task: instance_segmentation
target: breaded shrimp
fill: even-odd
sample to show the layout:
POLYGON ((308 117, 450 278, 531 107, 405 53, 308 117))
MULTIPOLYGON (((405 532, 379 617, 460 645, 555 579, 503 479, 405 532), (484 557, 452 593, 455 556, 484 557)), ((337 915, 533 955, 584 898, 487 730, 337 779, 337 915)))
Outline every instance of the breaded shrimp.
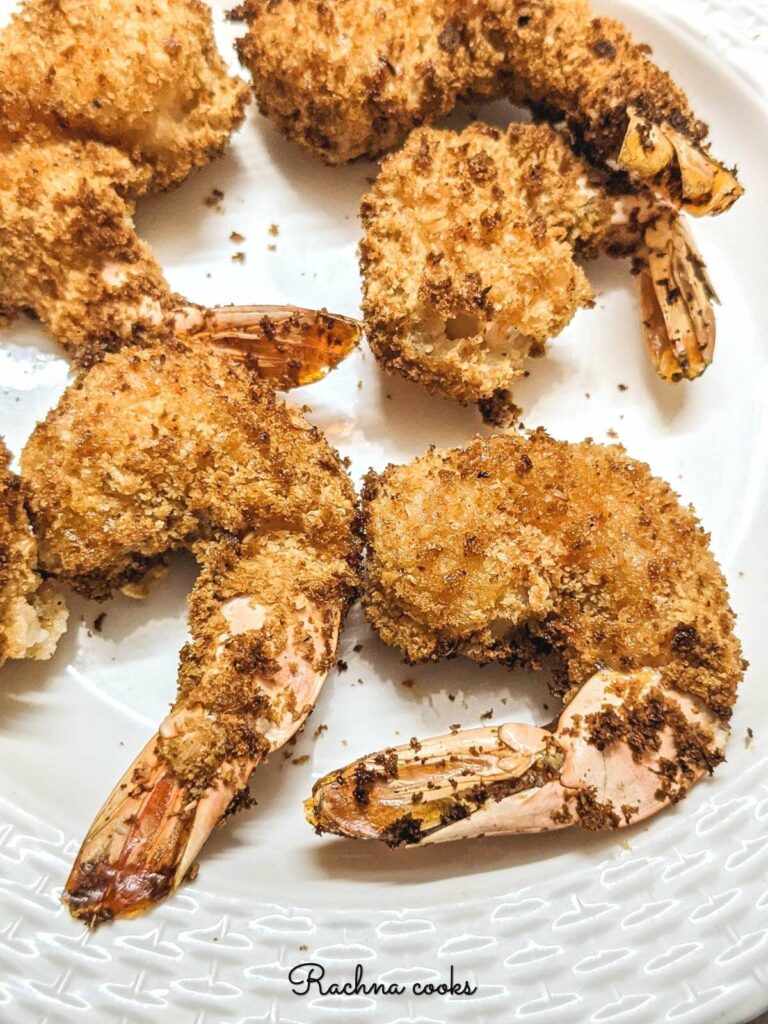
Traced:
POLYGON ((339 628, 357 585, 359 543, 355 492, 336 453, 296 410, 281 403, 251 364, 211 340, 212 329, 227 340, 222 311, 217 325, 204 321, 166 345, 111 353, 66 391, 59 404, 35 430, 21 456, 24 485, 43 569, 89 597, 104 598, 119 587, 134 595, 170 550, 191 549, 202 568, 190 598, 190 643, 182 650, 177 698, 168 717, 114 790, 85 839, 68 880, 65 897, 73 914, 92 922, 139 912, 178 887, 214 826, 246 791, 249 777, 260 761, 301 729, 333 660, 339 628))
POLYGON ((553 732, 514 723, 440 737, 366 758, 319 781, 307 806, 309 820, 321 830, 400 843, 434 842, 495 832, 541 831, 577 823, 586 828, 615 828, 635 822, 682 798, 692 784, 722 761, 732 710, 744 668, 725 582, 693 510, 683 507, 671 489, 620 447, 564 443, 538 431, 528 436, 498 436, 451 451, 433 450, 410 464, 369 475, 363 495, 368 551, 363 600, 367 617, 386 643, 399 647, 412 662, 462 655, 477 661, 539 667, 545 659, 554 666, 554 690, 565 698, 566 708, 553 732))
POLYGON ((68 613, 63 598, 53 583, 43 579, 38 569, 38 553, 37 546, 24 505, 19 478, 9 470, 10 454, 0 439, 0 667, 9 659, 28 657, 41 660, 49 659, 66 627, 68 613))
POLYGON ((531 106, 537 114, 567 121, 579 143, 586 146, 592 158, 614 169, 617 165, 696 214, 723 212, 742 194, 736 176, 708 155, 707 126, 693 116, 686 98, 674 81, 651 61, 649 47, 635 44, 620 23, 595 16, 584 0, 444 0, 440 2, 381 0, 371 7, 354 0, 246 0, 237 11, 250 25, 239 55, 250 70, 259 107, 288 136, 328 163, 340 163, 360 156, 375 157, 403 140, 411 129, 447 113, 461 96, 471 94, 489 98, 505 96, 531 106))
POLYGON ((635 43, 626 28, 616 20, 596 16, 587 0, 478 0, 470 13, 467 32, 485 67, 490 64, 506 82, 506 94, 552 120, 566 120, 575 138, 594 161, 611 168, 616 166, 695 215, 717 214, 728 209, 744 192, 734 174, 709 154, 708 126, 694 115, 684 93, 669 74, 652 63, 649 46, 635 43))
POLYGON ((715 339, 713 292, 702 261, 677 212, 644 189, 628 189, 626 180, 607 176, 576 155, 561 135, 548 125, 511 125, 506 132, 477 122, 459 133, 424 127, 413 132, 402 149, 384 159, 380 173, 360 205, 365 234, 360 246, 364 312, 369 342, 381 365, 464 403, 478 402, 487 418, 502 420, 512 405, 511 386, 525 371, 526 357, 543 354, 546 341, 563 331, 579 308, 593 304, 593 291, 575 256, 632 255, 641 297, 644 332, 657 373, 670 381, 699 376, 711 361, 715 339))
POLYGON ((161 329, 171 336, 174 299, 150 248, 135 235, 133 216, 135 199, 180 183, 192 170, 219 154, 242 119, 247 93, 245 83, 229 75, 215 48, 209 9, 197 0, 60 0, 27 0, 0 35, 0 254, 0 313, 6 320, 25 310, 38 316, 79 363, 86 367, 119 345, 152 340, 161 329))

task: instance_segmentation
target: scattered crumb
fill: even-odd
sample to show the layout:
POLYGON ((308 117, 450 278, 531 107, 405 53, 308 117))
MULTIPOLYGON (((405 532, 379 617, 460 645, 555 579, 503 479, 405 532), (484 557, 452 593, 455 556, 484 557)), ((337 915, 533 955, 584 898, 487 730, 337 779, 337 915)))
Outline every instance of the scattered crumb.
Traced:
POLYGON ((244 263, 246 259, 246 253, 243 251, 238 251, 231 256, 231 260, 234 262, 244 263))
POLYGON ((618 439, 619 435, 618 434, 613 428, 609 428, 606 433, 609 438, 614 439, 618 439))
POLYGON ((353 650, 355 653, 359 653, 363 648, 363 644, 361 643, 356 643, 358 644, 354 645, 353 650))
POLYGON ((547 711, 549 711, 549 705, 546 703, 543 704, 543 709, 547 711))
POLYGON ((224 198, 224 192, 217 188, 213 188, 210 194, 204 199, 204 203, 207 207, 215 209, 217 213, 223 211, 222 202, 224 198))
POLYGON ((348 667, 348 663, 343 659, 339 659, 336 663, 336 668, 338 672, 343 672, 347 671, 348 667))
POLYGON ((745 747, 748 749, 751 745, 754 738, 754 733, 751 727, 747 727, 746 734, 745 747))
POLYGON ((411 690, 415 685, 415 680, 411 678, 408 678, 403 680, 401 685, 406 688, 411 690))
POLYGON ((363 386, 363 384, 362 380, 358 380, 357 385, 356 385, 358 390, 362 390, 363 386))
POLYGON ((304 952, 308 951, 308 945, 304 944, 302 944, 298 947, 300 952, 304 952))
POLYGON ((348 741, 343 739, 341 741, 341 745, 344 747, 348 746, 348 741))
POLYGON ((313 738, 317 739, 328 730, 328 726, 325 724, 318 725, 313 734, 313 738))
POLYGON ((106 618, 107 614, 106 612, 101 612, 96 618, 93 623, 93 629, 98 633, 102 632, 103 625, 106 618))
POLYGON ((275 237, 279 236, 279 226, 274 223, 269 226, 269 232, 270 236, 275 237))
POLYGON ((309 761, 309 754, 305 754, 292 759, 292 765, 303 765, 309 761))
POLYGON ((507 699, 506 697, 502 697, 501 700, 501 702, 505 707, 507 703, 507 699))
POLYGON ((492 719, 494 715, 494 709, 492 708, 480 715, 480 721, 484 721, 492 719))
POLYGON ((591 394, 589 393, 585 393, 585 397, 586 399, 590 399, 591 398, 591 394))
POLYGON ((185 880, 189 882, 193 882, 197 878, 199 871, 199 862, 194 862, 187 873, 185 880))
POLYGON ((278 247, 274 244, 269 244, 266 249, 270 252, 275 252, 277 248, 278 247))
POLYGON ((243 242, 247 239, 244 235, 237 231, 233 230, 229 236, 229 240, 234 243, 238 244, 243 242))
POLYGON ((456 699, 456 694, 454 693, 448 693, 448 697, 449 701, 454 702, 456 699))
POLYGON ((457 723, 458 724, 451 724, 449 728, 450 728, 450 730, 451 734, 456 735, 459 731, 461 729, 461 725, 457 723))
POLYGON ((356 681, 358 685, 362 685, 364 684, 364 680, 362 678, 358 678, 356 681))
POLYGON ((628 386, 622 383, 620 383, 616 386, 618 386, 618 390, 622 392, 626 392, 628 390, 628 386))

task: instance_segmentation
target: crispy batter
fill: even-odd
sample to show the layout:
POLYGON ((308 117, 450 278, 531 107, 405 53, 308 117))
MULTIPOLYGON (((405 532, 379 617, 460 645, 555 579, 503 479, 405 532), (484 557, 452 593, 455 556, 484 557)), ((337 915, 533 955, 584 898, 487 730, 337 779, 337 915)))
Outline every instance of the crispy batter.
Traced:
MULTIPOLYGON (((400 142, 411 129, 445 114, 462 94, 475 94, 488 98, 505 95, 531 106, 537 114, 567 121, 577 142, 586 146, 592 157, 610 165, 618 158, 634 112, 646 125, 666 125, 705 154, 708 127, 694 116, 681 89, 650 60, 650 47, 635 43, 620 22, 595 17, 586 0, 444 0, 440 2, 381 0, 371 7, 352 0, 245 0, 237 12, 249 22, 249 32, 240 45, 240 56, 251 71, 260 108, 286 134, 328 163, 375 156, 400 142)), ((636 168, 643 178, 682 200, 679 165, 671 153, 662 169, 636 168)), ((723 186, 722 210, 741 194, 733 179, 723 186)), ((707 202, 718 198, 699 194, 697 204, 707 213, 707 202)))
POLYGON ((550 127, 512 125, 506 133, 478 123, 459 134, 427 128, 414 131, 402 150, 386 159, 371 191, 362 200, 361 211, 365 232, 360 251, 364 290, 363 306, 369 342, 380 363, 430 388, 466 403, 498 399, 524 371, 526 356, 543 354, 545 341, 561 332, 579 308, 592 303, 592 291, 583 270, 574 262, 574 246, 588 252, 599 248, 609 229, 614 203, 602 189, 587 189, 589 169, 550 127))
POLYGON ((136 236, 133 223, 134 202, 129 197, 145 188, 149 169, 136 167, 119 149, 96 142, 57 141, 43 136, 15 142, 1 157, 2 187, 0 191, 0 251, 4 256, 0 281, 0 299, 7 315, 24 310, 33 311, 84 368, 121 345, 157 339, 170 328, 169 315, 173 302, 161 269, 148 246, 136 236))
POLYGON ((50 658, 66 626, 67 610, 62 597, 53 584, 43 580, 37 569, 37 546, 24 505, 19 480, 8 468, 10 455, 0 439, 0 667, 9 658, 31 657, 37 659, 50 658))
MULTIPOLYGON (((359 548, 354 490, 338 458, 323 437, 241 363, 201 347, 172 343, 162 349, 125 349, 109 355, 66 392, 56 409, 35 430, 22 455, 24 487, 39 540, 41 565, 88 597, 106 598, 114 589, 137 581, 170 550, 191 548, 203 568, 190 598, 191 641, 182 653, 177 708, 201 706, 211 712, 193 746, 168 738, 164 750, 177 775, 204 791, 224 760, 233 764, 257 751, 260 741, 260 716, 276 697, 264 698, 262 689, 277 673, 277 659, 286 648, 286 631, 295 617, 294 594, 311 601, 336 624, 326 634, 335 639, 339 613, 355 592, 359 548), (271 629, 231 635, 221 653, 221 639, 232 632, 223 610, 228 599, 250 594, 271 611, 271 629)), ((316 669, 328 670, 335 653, 328 647, 317 656, 308 638, 293 638, 299 653, 305 646, 316 669)))
POLYGON ((203 165, 224 149, 233 130, 241 123, 247 88, 241 80, 229 75, 215 45, 209 8, 199 0, 28 0, 0 35, 0 66, 3 70, 0 101, 6 132, 24 137, 33 123, 59 129, 72 139, 91 139, 116 146, 138 166, 148 168, 147 188, 155 192, 183 181, 194 167, 203 165))
POLYGON ((241 59, 251 72, 258 107, 281 131, 330 164, 343 163, 362 155, 374 156, 398 144, 416 124, 432 121, 452 109, 459 93, 465 89, 471 74, 456 0, 390 2, 363 5, 356 0, 245 0, 237 12, 249 22, 249 33, 237 44, 241 59))
POLYGON ((629 458, 621 447, 558 442, 539 430, 528 437, 514 436, 477 440, 460 450, 431 452, 410 464, 368 476, 364 494, 364 516, 369 547, 364 596, 366 615, 385 641, 399 647, 415 662, 460 653, 476 660, 532 664, 551 653, 559 661, 564 688, 579 688, 601 667, 623 672, 650 666, 661 671, 665 685, 700 698, 721 718, 728 719, 744 667, 723 577, 693 511, 683 507, 668 485, 652 476, 648 467, 629 458))
POLYGON ((216 50, 208 8, 197 0, 28 0, 0 35, 0 115, 0 310, 6 319, 25 310, 37 315, 83 366, 122 344, 139 342, 166 327, 173 300, 160 268, 147 246, 136 237, 132 219, 135 198, 180 183, 191 171, 220 153, 243 117, 247 88, 241 80, 230 76, 216 50))

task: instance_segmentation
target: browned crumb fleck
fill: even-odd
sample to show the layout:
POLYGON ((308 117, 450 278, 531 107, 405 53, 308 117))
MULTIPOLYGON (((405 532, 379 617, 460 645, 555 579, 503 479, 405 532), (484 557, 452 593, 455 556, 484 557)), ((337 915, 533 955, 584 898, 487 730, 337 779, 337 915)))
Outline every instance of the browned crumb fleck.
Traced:
POLYGON ((275 244, 269 244, 266 249, 270 252, 275 252, 277 248, 275 244))
POLYGON ((493 718, 494 712, 493 708, 492 708, 480 715, 480 720, 483 721, 489 720, 493 718))
POLYGON ((205 205, 210 208, 214 208, 217 212, 221 212, 222 208, 222 201, 224 198, 224 192, 217 188, 213 188, 209 195, 204 200, 205 205))
POLYGON ((618 390, 622 392, 626 392, 628 390, 628 386, 624 384, 620 383, 618 385, 618 390))
POLYGON ((348 663, 342 659, 338 659, 336 665, 337 671, 342 672, 347 671, 348 667, 348 663))
POLYGON ((328 730, 328 726, 325 724, 318 725, 313 734, 313 738, 317 739, 322 735, 328 730))
POLYGON ((246 240, 244 235, 237 231, 233 230, 229 236, 229 240, 237 244, 244 242, 246 240))
POLYGON ((746 731, 745 747, 748 748, 750 747, 754 738, 754 733, 752 728, 748 727, 746 731))
POLYGON ((607 436, 611 438, 612 439, 618 439, 619 435, 618 434, 613 428, 609 428, 607 431, 607 436))
POLYGON ((244 263, 246 259, 246 255, 244 251, 238 251, 231 256, 231 260, 234 262, 244 263))
POLYGON ((270 236, 275 237, 279 236, 279 227, 276 223, 272 223, 269 228, 269 232, 270 236))
POLYGON ((415 680, 411 678, 408 678, 403 680, 401 685, 407 689, 412 689, 415 685, 415 680))
POLYGON ((454 693, 448 693, 448 697, 449 701, 454 702, 456 699, 456 694, 454 693))
POLYGON ((93 623, 93 628, 96 633, 101 633, 103 626, 107 613, 102 611, 96 618, 93 623))
POLYGON ((199 862, 194 862, 190 868, 186 876, 186 881, 193 882, 197 878, 199 871, 199 862))
POLYGON ((459 732, 461 728, 461 724, 451 724, 449 728, 450 728, 450 730, 451 734, 455 735, 459 732))
POLYGON ((363 648, 363 644, 361 643, 356 643, 358 644, 354 645, 353 650, 355 653, 359 653, 363 648))
POLYGON ((295 758, 291 761, 293 765, 303 765, 309 761, 309 755, 305 754, 295 758))
POLYGON ((308 945, 304 944, 302 944, 298 947, 300 952, 304 952, 308 951, 308 945))

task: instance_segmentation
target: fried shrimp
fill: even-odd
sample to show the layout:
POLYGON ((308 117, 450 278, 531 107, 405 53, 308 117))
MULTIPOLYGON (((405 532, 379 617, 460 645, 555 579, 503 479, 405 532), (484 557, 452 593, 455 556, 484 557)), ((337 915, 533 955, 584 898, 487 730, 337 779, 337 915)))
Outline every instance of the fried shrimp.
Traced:
POLYGON ((51 657, 66 626, 68 614, 64 601, 53 583, 43 579, 38 570, 38 553, 37 546, 24 505, 19 478, 9 470, 10 454, 0 439, 0 668, 8 659, 29 658, 44 660, 51 657))
POLYGON ((7 320, 23 311, 35 313, 81 365, 90 365, 108 351, 155 336, 162 327, 172 335, 174 301, 158 264, 148 247, 136 236, 133 221, 135 200, 182 182, 192 170, 220 154, 243 117, 248 87, 229 74, 215 47, 209 9, 197 0, 60 0, 27 0, 0 35, 0 111, 3 117, 0 147, 0 311, 7 320))
POLYGON ((43 569, 87 597, 104 598, 120 587, 135 596, 172 550, 190 549, 202 567, 190 598, 190 640, 181 653, 178 695, 169 715, 114 789, 86 837, 67 882, 65 899, 74 915, 91 922, 140 912, 179 886, 214 826, 246 793, 249 777, 261 760, 297 733, 312 708, 334 656, 339 629, 357 584, 359 546, 355 492, 336 453, 299 412, 279 401, 258 370, 233 348, 222 310, 214 318, 198 316, 173 342, 151 348, 127 348, 109 355, 69 388, 57 406, 35 430, 22 454, 22 475, 43 569))
POLYGON ((484 834, 545 831, 573 824, 590 829, 618 828, 639 821, 675 802, 723 760, 731 714, 744 667, 723 577, 697 518, 647 466, 629 458, 621 447, 564 443, 538 431, 528 436, 499 436, 450 451, 433 450, 410 464, 369 475, 364 492, 364 519, 369 549, 363 599, 368 619, 386 643, 399 647, 412 662, 462 655, 479 662, 554 668, 554 688, 566 704, 553 730, 514 723, 475 729, 383 751, 326 776, 315 785, 306 816, 317 829, 354 837, 383 839, 393 845, 430 843, 484 834))
POLYGON ((627 182, 597 171, 574 153, 563 137, 547 125, 511 125, 506 132, 477 122, 460 133, 421 127, 412 133, 402 150, 387 157, 372 188, 360 205, 365 234, 360 246, 364 312, 370 345, 383 366, 464 403, 478 402, 487 418, 498 420, 512 407, 510 387, 525 371, 526 357, 543 354, 546 341, 560 333, 580 308, 594 303, 592 289, 575 256, 632 255, 641 299, 645 337, 657 372, 666 380, 699 377, 711 360, 715 344, 714 294, 701 259, 677 211, 659 201, 646 189, 627 190, 627 182))
POLYGON ((246 0, 237 10, 250 26, 238 49, 251 73, 259 108, 288 136, 328 163, 337 164, 362 156, 375 157, 403 140, 411 129, 446 114, 462 96, 507 97, 531 106, 536 115, 567 122, 577 143, 595 160, 613 169, 618 167, 697 214, 724 212, 743 192, 735 175, 709 155, 707 126, 695 117, 682 90, 650 60, 650 47, 634 43, 620 22, 595 17, 586 0, 471 0, 443 0, 436 4, 415 0, 406 3, 384 0, 369 8, 355 0, 336 0, 332 5, 313 0, 246 0))

